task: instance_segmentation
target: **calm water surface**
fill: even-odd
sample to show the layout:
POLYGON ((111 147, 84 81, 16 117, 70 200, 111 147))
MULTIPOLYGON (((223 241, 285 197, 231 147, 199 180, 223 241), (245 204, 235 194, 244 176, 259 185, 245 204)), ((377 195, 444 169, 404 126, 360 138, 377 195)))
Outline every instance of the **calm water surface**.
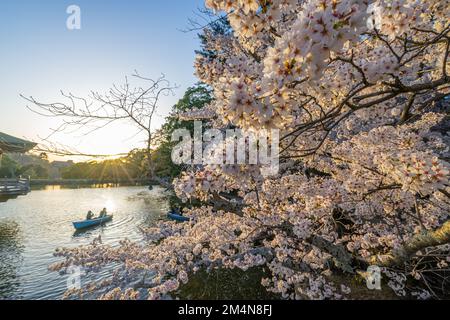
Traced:
MULTIPOLYGON (((138 240, 143 239, 138 226, 154 224, 158 219, 164 219, 167 211, 167 204, 162 197, 163 189, 155 187, 151 192, 145 187, 137 187, 66 189, 61 189, 57 187, 50 187, 45 190, 36 190, 27 195, 0 204, 0 299, 60 299, 66 288, 67 277, 47 270, 48 266, 59 259, 52 256, 56 247, 72 247, 91 243, 95 237, 101 235, 103 243, 116 243, 123 239, 138 240), (107 207, 109 212, 114 214, 113 220, 104 226, 95 228, 81 233, 75 233, 71 221, 84 219, 87 211, 92 209, 96 215, 103 207, 107 207), (147 194, 146 198, 137 196, 141 193, 147 194)), ((109 275, 107 269, 100 277, 109 275)))

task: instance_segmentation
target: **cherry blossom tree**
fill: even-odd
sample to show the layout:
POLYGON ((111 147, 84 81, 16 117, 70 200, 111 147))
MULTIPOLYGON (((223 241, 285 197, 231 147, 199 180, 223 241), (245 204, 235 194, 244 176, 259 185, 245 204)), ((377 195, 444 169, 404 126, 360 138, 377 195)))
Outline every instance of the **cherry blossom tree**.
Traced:
POLYGON ((369 265, 380 266, 385 284, 401 296, 421 298, 436 298, 449 295, 450 231, 449 138, 448 134, 450 17, 450 1, 386 0, 367 1, 359 0, 206 0, 206 5, 221 17, 226 16, 234 32, 215 35, 207 26, 204 32, 206 50, 215 54, 197 56, 195 63, 198 77, 214 89, 214 101, 202 111, 180 115, 186 118, 210 118, 218 129, 235 127, 247 130, 280 129, 280 172, 271 176, 263 175, 258 165, 206 165, 196 170, 183 173, 174 183, 177 195, 184 200, 198 198, 206 204, 202 207, 188 210, 189 223, 161 222, 158 226, 145 230, 148 240, 144 243, 123 242, 118 248, 94 244, 88 247, 61 250, 56 253, 65 259, 51 268, 64 270, 73 264, 96 270, 106 263, 119 262, 120 267, 110 281, 89 287, 104 298, 161 298, 188 281, 189 275, 201 269, 238 268, 245 270, 257 266, 267 268, 271 275, 260 280, 267 289, 290 299, 337 299, 347 297, 352 291, 347 283, 337 281, 335 275, 363 275, 369 265), (207 203, 218 199, 230 205, 218 210, 207 203))

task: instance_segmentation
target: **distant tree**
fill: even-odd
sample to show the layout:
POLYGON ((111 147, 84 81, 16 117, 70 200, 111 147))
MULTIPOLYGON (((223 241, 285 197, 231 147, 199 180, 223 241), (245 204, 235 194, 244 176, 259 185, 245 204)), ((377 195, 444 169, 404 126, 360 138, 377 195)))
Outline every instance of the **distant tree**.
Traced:
MULTIPOLYGON (((34 179, 47 179, 49 175, 49 171, 47 166, 43 163, 40 164, 36 163, 31 163, 21 164, 17 161, 13 159, 13 156, 8 155, 4 155, 2 161, 0 165, 0 178, 13 178, 21 176, 28 176, 34 179)), ((29 162, 33 160, 32 156, 28 156, 29 158, 29 162)))
POLYGON ((2 160, 0 164, 0 178, 10 178, 15 177, 17 172, 19 168, 19 164, 15 161, 11 159, 8 155, 2 155, 2 160))
POLYGON ((140 179, 145 179, 148 175, 146 149, 137 149, 130 152, 127 156, 116 159, 112 159, 101 161, 91 161, 76 163, 70 166, 61 169, 60 173, 63 179, 92 179, 102 181, 122 181, 140 179))
POLYGON ((28 176, 32 179, 48 179, 49 177, 49 168, 42 165, 36 164, 30 164, 21 167, 18 169, 16 175, 23 176, 28 176))
POLYGON ((177 129, 183 128, 189 130, 192 134, 194 129, 194 125, 192 121, 181 120, 178 115, 180 113, 203 108, 212 101, 212 94, 211 89, 206 85, 198 82, 195 86, 188 88, 184 95, 173 107, 170 115, 166 118, 164 123, 160 130, 157 131, 158 140, 158 146, 153 154, 153 161, 155 165, 155 173, 159 176, 169 177, 172 178, 178 176, 182 169, 182 166, 174 164, 171 159, 172 148, 178 143, 177 141, 173 142, 171 140, 173 132, 177 129))

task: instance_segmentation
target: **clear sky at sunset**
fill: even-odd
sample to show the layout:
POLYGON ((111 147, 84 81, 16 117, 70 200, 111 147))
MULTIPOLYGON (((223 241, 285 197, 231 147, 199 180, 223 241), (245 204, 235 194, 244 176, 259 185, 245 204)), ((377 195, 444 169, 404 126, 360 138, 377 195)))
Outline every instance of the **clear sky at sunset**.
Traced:
MULTIPOLYGON (((179 30, 187 28, 189 18, 195 17, 196 9, 203 6, 203 0, 113 0, 74 0, 70 1, 54 0, 16 0, 0 2, 0 73, 1 77, 0 94, 0 131, 39 142, 39 137, 45 137, 60 123, 58 119, 45 118, 32 113, 26 107, 27 103, 18 95, 32 96, 43 102, 61 101, 60 90, 71 92, 79 96, 86 96, 90 90, 103 92, 114 83, 120 83, 135 70, 145 76, 154 78, 164 73, 169 80, 179 85, 175 97, 164 98, 155 126, 159 125, 172 106, 182 95, 185 89, 197 81, 193 74, 194 50, 198 48, 198 40, 195 32, 186 33, 179 30), (81 30, 70 30, 66 29, 67 7, 74 4, 81 8, 81 30)), ((116 125, 85 137, 74 134, 59 134, 52 137, 56 142, 72 146, 87 153, 109 154, 126 152, 135 147, 140 147, 140 137, 132 137, 135 132, 127 125, 116 125)))

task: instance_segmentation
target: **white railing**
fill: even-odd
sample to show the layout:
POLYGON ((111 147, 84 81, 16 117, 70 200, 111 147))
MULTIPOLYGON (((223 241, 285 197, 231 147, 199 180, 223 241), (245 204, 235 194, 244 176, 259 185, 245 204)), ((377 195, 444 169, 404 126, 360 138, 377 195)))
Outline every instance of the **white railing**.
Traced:
POLYGON ((7 179, 0 179, 0 195, 5 195, 26 194, 31 191, 30 184, 30 179, 19 178, 17 179, 11 179, 5 178, 7 179))

